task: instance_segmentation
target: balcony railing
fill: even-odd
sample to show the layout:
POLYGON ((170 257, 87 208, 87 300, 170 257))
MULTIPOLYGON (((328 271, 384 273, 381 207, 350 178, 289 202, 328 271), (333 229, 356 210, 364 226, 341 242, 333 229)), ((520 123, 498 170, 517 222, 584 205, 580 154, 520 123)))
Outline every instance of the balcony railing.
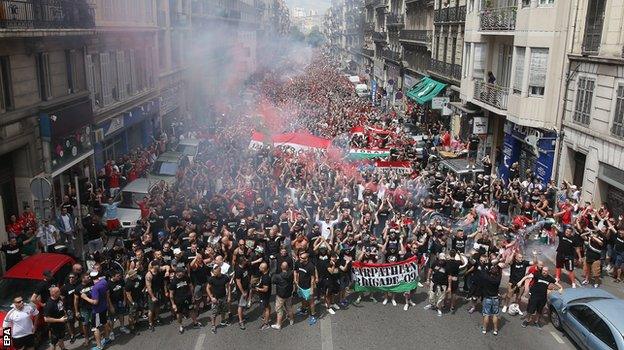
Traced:
POLYGON ((421 43, 424 45, 430 44, 432 40, 432 30, 407 30, 405 29, 400 31, 399 40, 409 42, 421 43))
POLYGON ((515 30, 516 22, 516 7, 505 7, 503 8, 498 8, 486 9, 481 12, 480 17, 480 29, 483 31, 511 31, 515 30))
POLYGON ((462 69, 461 65, 453 64, 435 59, 431 59, 430 62, 429 70, 438 74, 438 75, 459 81, 461 80, 461 73, 462 69))
POLYGON ((372 49, 362 48, 361 51, 364 55, 370 57, 374 57, 374 50, 372 49))
POLYGON ((387 40, 387 32, 373 32, 373 41, 382 42, 386 42, 387 40))
POLYGON ((386 59, 400 63, 401 61, 401 53, 388 49, 384 49, 382 52, 382 57, 386 59))
POLYGON ((508 88, 499 86, 495 84, 487 83, 481 80, 475 80, 474 91, 474 98, 477 100, 485 103, 501 110, 507 110, 507 106, 509 90, 508 88))
POLYGON ((465 22, 466 6, 465 6, 442 8, 444 9, 438 9, 434 11, 434 23, 456 23, 465 22))
POLYGON ((389 26, 403 26, 404 24, 404 18, 403 16, 396 13, 388 13, 386 17, 386 25, 389 26))
POLYGON ((69 1, 49 0, 0 0, 0 28, 9 29, 82 29, 94 27, 94 12, 84 0, 69 1))

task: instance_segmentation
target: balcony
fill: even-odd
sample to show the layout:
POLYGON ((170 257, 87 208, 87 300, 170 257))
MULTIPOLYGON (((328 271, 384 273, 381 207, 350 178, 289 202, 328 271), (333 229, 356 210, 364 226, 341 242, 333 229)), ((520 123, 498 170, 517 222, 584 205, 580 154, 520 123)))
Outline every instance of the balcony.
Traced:
POLYGON ((453 64, 435 59, 430 60, 429 70, 434 73, 442 77, 443 77, 460 82, 461 76, 462 66, 457 64, 453 64))
POLYGON ((480 31, 511 31, 515 30, 516 22, 516 7, 507 7, 503 8, 495 8, 483 10, 480 15, 480 31))
POLYGON ((399 40, 404 42, 420 44, 426 46, 431 44, 432 40, 432 30, 404 30, 406 29, 400 31, 399 40))
POLYGON ((400 64, 401 62, 401 53, 388 49, 384 49, 382 52, 382 57, 385 59, 393 61, 400 64))
POLYGON ((386 17, 386 25, 392 27, 400 27, 404 26, 404 18, 403 16, 396 13, 388 13, 386 17))
POLYGON ((458 7, 451 7, 440 9, 434 10, 434 23, 442 24, 443 23, 461 23, 465 22, 466 10, 466 6, 460 6, 458 7))
POLYGON ((373 32, 373 41, 378 42, 387 42, 387 32, 373 32))
POLYGON ((509 90, 508 88, 492 84, 487 83, 481 80, 475 80, 474 91, 474 98, 477 100, 487 104, 500 110, 507 110, 507 106, 509 90))
POLYGON ((72 1, 44 0, 0 0, 0 28, 5 29, 79 29, 94 28, 94 16, 93 9, 83 0, 72 1))

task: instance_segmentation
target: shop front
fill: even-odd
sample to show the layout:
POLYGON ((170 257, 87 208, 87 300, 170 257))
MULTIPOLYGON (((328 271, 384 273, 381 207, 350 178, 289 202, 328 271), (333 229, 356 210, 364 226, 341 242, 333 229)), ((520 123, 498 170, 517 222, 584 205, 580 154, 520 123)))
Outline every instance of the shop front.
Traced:
POLYGON ((415 121, 422 123, 430 123, 438 120, 440 116, 440 112, 433 108, 431 103, 444 89, 448 85, 437 81, 429 77, 424 77, 405 94, 409 100, 416 102, 413 104, 408 103, 408 110, 415 121))
POLYGON ((159 115, 159 101, 156 99, 144 103, 114 117, 110 118, 99 124, 95 128, 95 142, 94 151, 95 165, 96 169, 100 169, 104 167, 105 163, 110 160, 116 160, 130 151, 135 149, 144 147, 152 143, 154 135, 155 124, 158 123, 159 115))
POLYGON ((499 171, 500 175, 505 181, 509 180, 510 170, 513 163, 519 162, 520 176, 524 179, 527 170, 543 183, 547 183, 551 179, 553 170, 556 140, 557 136, 555 132, 519 125, 506 120, 504 127, 504 138, 502 146, 502 157, 499 167, 499 171))
POLYGON ((41 113, 39 119, 42 142, 46 143, 44 150, 44 162, 48 163, 50 173, 46 174, 52 180, 54 200, 57 207, 62 202, 62 198, 66 195, 74 195, 76 191, 76 178, 80 189, 84 194, 85 184, 94 178, 93 157, 93 141, 92 124, 93 120, 92 105, 87 95, 86 98, 70 105, 41 113))
MULTIPOLYGON (((602 200, 607 206, 614 218, 624 215, 624 170, 612 166, 605 163, 599 163, 598 179, 598 183, 600 191, 600 196, 602 200)), ((598 206, 601 203, 594 203, 598 206)))

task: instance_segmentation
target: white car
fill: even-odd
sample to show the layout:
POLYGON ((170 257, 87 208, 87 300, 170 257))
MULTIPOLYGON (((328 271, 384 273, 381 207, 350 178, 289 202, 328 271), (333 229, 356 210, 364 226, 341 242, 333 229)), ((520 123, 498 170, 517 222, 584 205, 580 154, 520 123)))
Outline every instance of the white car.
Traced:
POLYGON ((165 152, 159 156, 153 164, 152 169, 148 175, 148 179, 154 184, 162 180, 166 182, 170 186, 176 183, 176 176, 181 163, 182 157, 181 153, 173 152, 165 152))
POLYGON ((118 216, 122 229, 134 228, 141 217, 141 211, 138 203, 142 201, 149 193, 155 184, 148 179, 144 178, 139 178, 126 185, 117 195, 114 200, 115 202, 119 202, 118 209, 118 216))
POLYGON ((200 140, 194 139, 182 139, 178 144, 176 148, 176 152, 188 157, 189 163, 193 163, 193 162, 197 155, 199 150, 200 140))

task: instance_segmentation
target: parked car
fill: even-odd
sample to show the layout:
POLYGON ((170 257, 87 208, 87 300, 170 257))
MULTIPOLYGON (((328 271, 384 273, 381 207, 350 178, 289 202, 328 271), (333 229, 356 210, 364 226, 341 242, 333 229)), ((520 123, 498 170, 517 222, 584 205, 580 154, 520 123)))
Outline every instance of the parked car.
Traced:
POLYGON ((184 139, 180 141, 176 147, 176 152, 179 153, 188 158, 189 163, 193 163, 193 162, 199 151, 200 140, 194 139, 184 139))
POLYGON ((134 228, 141 217, 141 210, 138 204, 140 202, 147 196, 156 183, 153 182, 145 178, 139 178, 126 185, 117 195, 114 200, 115 202, 119 202, 118 209, 118 216, 122 229, 134 228))
POLYGON ((456 178, 466 181, 475 180, 479 174, 483 174, 484 170, 481 163, 475 163, 475 168, 468 168, 469 162, 467 159, 443 159, 439 164, 442 171, 446 172, 450 172, 454 174, 456 178))
POLYGON ((151 171, 148 175, 148 179, 154 184, 162 180, 166 182, 170 185, 174 184, 176 180, 176 175, 180 166, 182 158, 182 154, 175 152, 165 152, 158 157, 154 163, 151 171))
POLYGON ((370 91, 367 85, 365 84, 357 84, 355 87, 355 91, 358 96, 361 97, 369 97, 370 95, 370 91))
MULTIPOLYGON (((22 297, 25 301, 29 301, 32 295, 37 289, 43 281, 43 272, 47 270, 51 271, 53 275, 53 284, 60 285, 65 281, 67 276, 72 271, 72 265, 76 262, 73 258, 67 255, 54 253, 39 253, 24 259, 6 272, 0 280, 0 324, 2 323, 6 314, 12 307, 13 299, 18 296, 22 297)), ((43 324, 42 305, 35 305, 40 312, 35 323, 39 326, 43 324)))
POLYGON ((624 341, 623 337, 624 327, 624 301, 601 289, 587 288, 578 288, 576 289, 566 289, 561 293, 553 292, 549 296, 551 324, 557 329, 566 332, 576 343, 582 349, 594 350, 613 349, 624 350, 624 341))

